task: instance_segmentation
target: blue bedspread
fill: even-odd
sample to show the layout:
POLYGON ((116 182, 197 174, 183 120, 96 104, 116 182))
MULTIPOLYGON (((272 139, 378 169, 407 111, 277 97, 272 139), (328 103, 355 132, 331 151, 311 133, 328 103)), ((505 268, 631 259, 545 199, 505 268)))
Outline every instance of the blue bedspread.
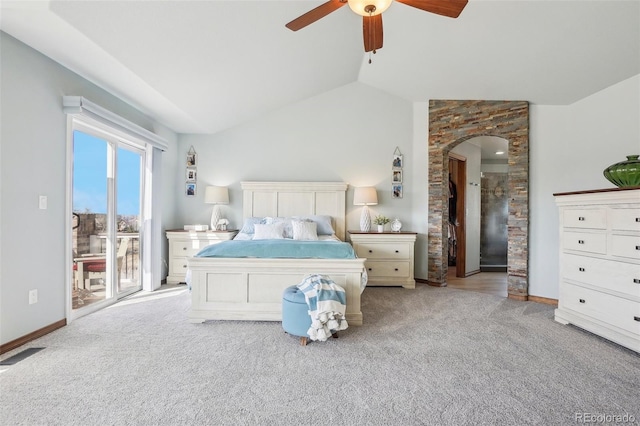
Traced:
POLYGON ((352 259, 357 257, 351 245, 345 242, 337 241, 303 241, 287 239, 275 239, 273 240, 230 240, 208 246, 199 251, 195 257, 250 258, 320 258, 343 259, 352 259))

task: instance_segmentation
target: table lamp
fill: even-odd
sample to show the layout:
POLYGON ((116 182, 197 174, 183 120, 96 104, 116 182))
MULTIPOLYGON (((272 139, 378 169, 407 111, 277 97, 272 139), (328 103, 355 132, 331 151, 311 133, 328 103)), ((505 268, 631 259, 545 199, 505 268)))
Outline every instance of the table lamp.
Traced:
POLYGON ((218 227, 218 223, 221 218, 221 215, 219 205, 229 203, 229 195, 227 187, 213 186, 207 186, 205 190, 205 197, 204 202, 208 204, 214 204, 212 212, 211 221, 210 225, 212 230, 216 230, 218 227))
POLYGON ((371 220, 368 205, 378 205, 377 193, 375 187, 356 187, 354 193, 354 199, 353 204, 363 206, 360 221, 360 230, 363 232, 368 232, 371 228, 371 220))

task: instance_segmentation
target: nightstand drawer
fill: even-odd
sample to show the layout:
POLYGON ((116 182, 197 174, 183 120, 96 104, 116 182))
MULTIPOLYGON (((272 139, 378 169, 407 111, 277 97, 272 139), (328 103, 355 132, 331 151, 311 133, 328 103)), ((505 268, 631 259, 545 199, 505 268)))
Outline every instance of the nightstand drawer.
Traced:
POLYGON ((564 231, 563 236, 563 246, 565 250, 571 250, 602 254, 606 254, 607 249, 606 240, 607 236, 603 233, 573 232, 564 231))
POLYGON ((186 273, 188 268, 187 259, 186 257, 178 258, 174 257, 171 261, 171 265, 170 265, 172 273, 172 274, 176 274, 184 276, 186 273))
POLYGON ((205 247, 210 244, 208 241, 194 240, 188 240, 184 241, 175 241, 172 245, 172 256, 179 256, 190 257, 195 255, 200 249, 205 247))
POLYGON ((570 227, 590 229, 606 229, 606 209, 565 209, 563 217, 563 223, 564 227, 570 227))
POLYGON ((408 278, 410 275, 410 266, 409 261, 392 262, 384 261, 374 261, 366 260, 365 267, 367 268, 367 272, 370 278, 381 277, 408 278))
POLYGON ((401 243, 358 243, 356 250, 358 257, 370 259, 408 259, 412 256, 413 244, 401 243))

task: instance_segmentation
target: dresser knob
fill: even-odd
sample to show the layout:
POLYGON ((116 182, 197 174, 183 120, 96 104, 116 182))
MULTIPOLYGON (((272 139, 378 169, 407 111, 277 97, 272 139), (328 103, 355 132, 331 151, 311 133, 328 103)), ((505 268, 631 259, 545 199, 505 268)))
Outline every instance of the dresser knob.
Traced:
POLYGON ((585 300, 583 299, 579 299, 580 304, 581 303, 585 303, 585 300))
POLYGON ((398 268, 393 269, 396 271, 398 271, 398 268))
POLYGON ((183 247, 183 251, 186 251, 188 249, 185 247, 183 247))
POLYGON ((578 240, 578 244, 584 244, 584 240, 578 240))
POLYGON ((578 268, 580 272, 584 272, 585 270, 585 268, 581 267, 578 268))
POLYGON ((578 220, 581 221, 585 221, 585 217, 578 217, 578 220))
POLYGON ((368 268, 369 271, 372 271, 372 268, 368 268))
POLYGON ((369 249, 369 253, 372 253, 374 251, 370 250, 369 249))
POLYGON ((636 246, 635 247, 636 250, 640 250, 640 245, 638 245, 636 246))
POLYGON ((395 250, 395 253, 399 253, 399 250, 395 250))
POLYGON ((640 322, 640 317, 636 316, 634 316, 634 320, 640 322))
POLYGON ((640 217, 636 217, 638 218, 635 218, 635 222, 640 222, 640 217))
POLYGON ((634 280, 633 278, 633 282, 637 284, 640 284, 640 279, 635 278, 634 280))
POLYGON ((183 265, 183 268, 187 268, 187 265, 183 265))

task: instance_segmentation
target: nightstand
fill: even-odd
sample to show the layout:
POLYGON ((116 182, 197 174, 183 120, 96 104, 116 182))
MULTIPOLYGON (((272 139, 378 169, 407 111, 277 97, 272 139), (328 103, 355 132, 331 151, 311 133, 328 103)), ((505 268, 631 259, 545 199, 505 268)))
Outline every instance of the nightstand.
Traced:
POLYGON ((174 230, 167 230, 166 234, 169 244, 169 251, 167 283, 171 284, 184 283, 187 270, 187 258, 192 257, 203 248, 209 245, 214 244, 233 239, 239 230, 213 231, 196 231, 174 230))
POLYGON ((414 269, 414 249, 417 233, 411 232, 372 232, 348 231, 348 235, 356 253, 359 258, 366 258, 365 266, 368 274, 368 286, 401 286, 405 288, 415 288, 414 269))

